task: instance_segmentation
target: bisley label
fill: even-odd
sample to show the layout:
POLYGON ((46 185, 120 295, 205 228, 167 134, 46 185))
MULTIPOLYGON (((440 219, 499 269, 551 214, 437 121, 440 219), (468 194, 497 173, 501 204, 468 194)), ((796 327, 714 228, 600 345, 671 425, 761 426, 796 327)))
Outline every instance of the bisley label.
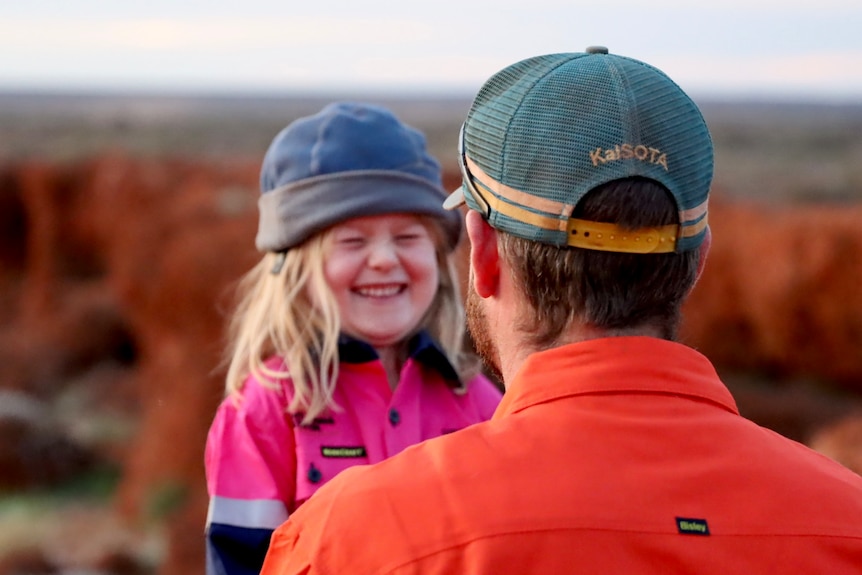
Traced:
POLYGON ((677 517, 676 521, 679 533, 683 534, 706 535, 710 534, 707 522, 705 519, 691 518, 685 518, 677 517))

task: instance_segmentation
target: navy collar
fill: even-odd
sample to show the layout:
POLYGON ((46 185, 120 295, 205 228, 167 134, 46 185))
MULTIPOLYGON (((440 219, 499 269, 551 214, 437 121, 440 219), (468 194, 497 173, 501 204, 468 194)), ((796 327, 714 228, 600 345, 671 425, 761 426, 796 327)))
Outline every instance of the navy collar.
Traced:
MULTIPOLYGON (((462 383, 456 371, 441 348, 426 330, 421 330, 409 339, 407 345, 408 357, 409 357, 436 371, 453 387, 461 387, 462 383)), ((339 361, 350 363, 364 363, 377 360, 378 355, 373 347, 366 342, 341 333, 338 342, 339 361)))

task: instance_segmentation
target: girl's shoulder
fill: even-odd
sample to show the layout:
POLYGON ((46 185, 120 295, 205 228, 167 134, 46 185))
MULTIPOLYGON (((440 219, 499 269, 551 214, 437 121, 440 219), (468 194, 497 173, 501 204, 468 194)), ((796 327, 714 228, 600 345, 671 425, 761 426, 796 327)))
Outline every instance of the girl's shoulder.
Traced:
POLYGON ((293 395, 293 382, 287 374, 286 366, 282 358, 274 357, 265 361, 264 365, 267 371, 272 373, 249 374, 244 381, 240 396, 240 400, 244 403, 259 407, 270 406, 277 406, 282 410, 290 401, 293 395))

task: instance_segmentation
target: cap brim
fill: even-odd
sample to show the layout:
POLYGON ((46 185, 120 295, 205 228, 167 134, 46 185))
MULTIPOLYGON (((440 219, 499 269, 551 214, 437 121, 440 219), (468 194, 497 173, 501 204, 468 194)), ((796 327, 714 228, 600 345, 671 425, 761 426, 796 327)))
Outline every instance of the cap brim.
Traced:
POLYGON ((454 210, 466 204, 463 190, 463 186, 453 191, 443 202, 442 207, 446 210, 454 210))

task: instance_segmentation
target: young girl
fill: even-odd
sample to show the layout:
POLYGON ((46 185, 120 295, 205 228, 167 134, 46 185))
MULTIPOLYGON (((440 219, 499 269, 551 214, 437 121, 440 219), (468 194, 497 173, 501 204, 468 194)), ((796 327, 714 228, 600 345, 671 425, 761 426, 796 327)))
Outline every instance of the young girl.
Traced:
POLYGON ((381 461, 411 445, 490 418, 501 397, 499 389, 478 372, 478 361, 462 353, 463 317, 452 253, 460 237, 461 214, 444 210, 439 163, 426 152, 425 137, 381 107, 353 103, 335 103, 315 115, 294 121, 275 137, 264 158, 261 171, 260 221, 255 245, 267 255, 243 279, 240 304, 231 324, 231 353, 224 400, 215 417, 208 436, 205 459, 210 505, 207 526, 207 574, 256 574, 260 570, 273 529, 326 482, 347 467, 381 461))

